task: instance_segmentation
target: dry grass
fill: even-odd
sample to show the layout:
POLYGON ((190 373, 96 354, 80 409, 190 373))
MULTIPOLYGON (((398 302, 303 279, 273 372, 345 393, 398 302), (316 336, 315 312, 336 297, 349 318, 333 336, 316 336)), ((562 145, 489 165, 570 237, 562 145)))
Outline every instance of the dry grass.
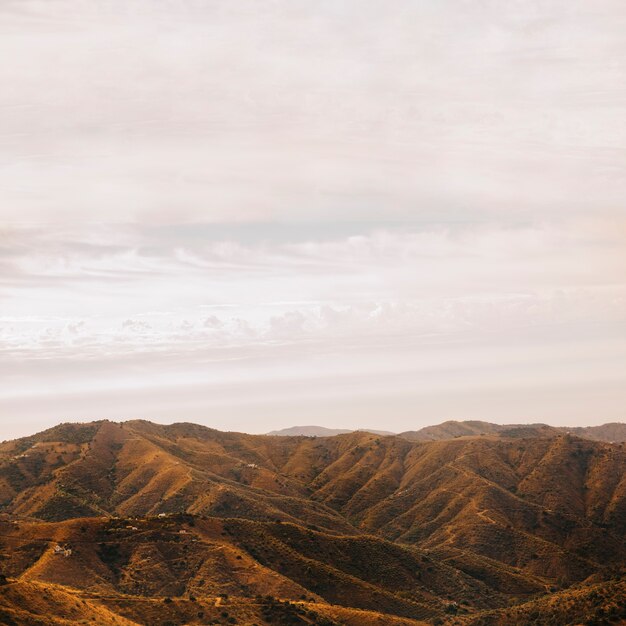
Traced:
MULTIPOLYGON (((0 444, 0 502, 7 519, 0 522, 0 567, 14 582, 1 590, 7 619, 40 624, 33 589, 44 586, 59 600, 52 623, 64 623, 76 597, 85 602, 85 620, 91 620, 92 611, 110 609, 95 621, 106 625, 121 616, 139 623, 232 623, 266 623, 270 617, 278 623, 377 623, 381 613, 388 624, 443 620, 477 624, 531 623, 529 615, 549 619, 618 619, 603 589, 622 596, 622 583, 601 581, 575 586, 626 563, 626 453, 624 447, 536 429, 422 442, 361 432, 320 439, 304 437, 269 437, 220 432, 190 424, 163 426, 137 421, 121 425, 107 422, 83 425, 63 425, 36 436, 0 444), (227 593, 233 608, 226 619, 215 605, 218 595, 227 593), (53 544, 71 545, 73 555, 67 559, 51 553, 53 544), (272 605, 264 612, 256 597, 272 605)), ((469 424, 470 435, 480 426, 469 424)))

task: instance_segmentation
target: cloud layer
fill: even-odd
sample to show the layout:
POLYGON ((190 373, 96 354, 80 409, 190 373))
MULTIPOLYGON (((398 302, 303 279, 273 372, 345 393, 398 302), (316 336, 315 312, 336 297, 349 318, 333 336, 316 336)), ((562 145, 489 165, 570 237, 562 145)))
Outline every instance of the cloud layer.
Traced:
POLYGON ((587 423, 624 418, 626 193, 626 39, 626 5, 618 0, 529 2, 320 0, 258 2, 254 0, 3 0, 0 9, 0 99, 0 423, 7 437, 65 419, 117 418, 192 419, 223 428, 263 431, 299 422, 402 430, 449 417, 587 423))
POLYGON ((246 237, 223 239, 212 227, 148 229, 136 226, 83 227, 56 233, 32 228, 4 232, 0 296, 3 302, 0 331, 5 386, 0 394, 0 407, 8 417, 11 410, 60 415, 171 418, 171 413, 252 431, 307 417, 325 421, 342 406, 344 423, 376 425, 381 419, 400 428, 447 417, 573 420, 618 419, 621 393, 612 388, 624 382, 626 288, 623 223, 594 221, 536 225, 515 228, 496 226, 433 227, 416 232, 406 225, 368 230, 356 224, 352 235, 337 237, 331 231, 309 240, 304 229, 295 226, 286 240, 284 224, 273 237, 244 242, 246 237), (546 409, 544 394, 560 388, 559 408, 546 409), (392 417, 379 414, 383 397, 395 407, 392 417), (580 402, 580 385, 594 388, 587 402, 580 402), (507 405, 492 399, 499 394, 517 400, 507 405), (608 385, 611 391, 599 401, 597 391, 608 385), (186 388, 184 407, 175 405, 186 388), (468 407, 466 395, 476 396, 468 407))

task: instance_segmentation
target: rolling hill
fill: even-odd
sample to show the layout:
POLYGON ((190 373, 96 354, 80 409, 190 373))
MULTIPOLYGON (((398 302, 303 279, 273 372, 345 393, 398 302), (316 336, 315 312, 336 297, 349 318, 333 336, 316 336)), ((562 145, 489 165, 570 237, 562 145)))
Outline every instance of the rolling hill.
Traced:
POLYGON ((543 424, 519 424, 503 425, 480 421, 447 421, 437 425, 424 427, 416 431, 407 431, 399 434, 398 436, 414 441, 435 441, 466 436, 497 435, 505 437, 550 437, 560 434, 571 434, 583 438, 599 441, 618 443, 626 442, 626 423, 609 423, 598 426, 586 427, 556 427, 543 424))
MULTIPOLYGON (((85 424, 64 424, 34 436, 0 444, 0 570, 8 583, 0 588, 0 614, 7 624, 70 623, 78 603, 82 619, 102 623, 172 623, 414 624, 419 623, 523 624, 525 619, 590 618, 600 612, 619 619, 609 599, 623 592, 622 576, 626 562, 626 446, 530 427, 522 431, 470 432, 425 442, 358 431, 329 437, 281 437, 222 432, 192 424, 158 425, 143 421, 120 423, 104 421, 85 424), (43 622, 39 589, 50 595, 50 614, 57 622, 43 622)), ((456 432, 448 422, 440 432, 456 432)))

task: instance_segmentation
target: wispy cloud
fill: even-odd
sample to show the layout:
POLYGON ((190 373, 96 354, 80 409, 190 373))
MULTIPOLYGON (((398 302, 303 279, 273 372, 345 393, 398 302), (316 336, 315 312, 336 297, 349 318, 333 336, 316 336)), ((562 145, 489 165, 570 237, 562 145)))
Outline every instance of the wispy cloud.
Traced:
MULTIPOLYGON (((625 354, 626 290, 622 222, 575 222, 516 227, 439 225, 415 232, 407 225, 369 231, 358 225, 350 236, 335 237, 332 232, 310 240, 265 237, 256 243, 191 236, 191 231, 172 226, 170 239, 160 231, 152 236, 137 226, 106 227, 105 240, 119 243, 103 247, 97 227, 54 235, 28 229, 11 231, 12 251, 5 256, 15 271, 1 286, 0 347, 6 363, 20 361, 5 372, 14 382, 0 393, 0 405, 12 406, 20 397, 59 401, 61 396, 126 389, 145 396, 145 415, 161 415, 152 399, 155 386, 188 387, 198 406, 225 399, 236 380, 245 388, 262 382, 278 396, 290 379, 314 381, 321 394, 335 394, 333 379, 365 382, 378 373, 380 381, 369 390, 405 395, 416 387, 411 375, 423 377, 418 387, 452 393, 485 387, 495 394, 507 386, 543 387, 549 382, 579 385, 586 370, 580 363, 593 363, 586 385, 616 378, 616 361, 625 354), (457 377, 465 370, 465 383, 457 377), (549 374, 551 364, 560 370, 549 374)), ((366 397, 354 397, 353 413, 372 420, 366 397)), ((619 409, 616 396, 600 404, 613 418, 619 409)), ((529 398, 523 405, 533 417, 539 407, 529 398)), ((465 407, 446 404, 447 409, 464 418, 465 407)), ((571 403, 563 401, 563 413, 573 409, 571 403)), ((485 411, 494 411, 485 395, 485 411)), ((245 428, 254 429, 254 422, 243 421, 245 428)))
POLYGON ((365 1, 242 2, 9 0, 0 5, 0 68, 0 310, 0 417, 27 416, 55 421, 62 417, 126 416, 206 418, 206 412, 232 417, 237 427, 258 430, 253 414, 269 428, 303 418, 381 427, 381 411, 399 424, 449 417, 623 419, 625 294, 626 100, 626 5, 618 0, 533 2, 365 1))

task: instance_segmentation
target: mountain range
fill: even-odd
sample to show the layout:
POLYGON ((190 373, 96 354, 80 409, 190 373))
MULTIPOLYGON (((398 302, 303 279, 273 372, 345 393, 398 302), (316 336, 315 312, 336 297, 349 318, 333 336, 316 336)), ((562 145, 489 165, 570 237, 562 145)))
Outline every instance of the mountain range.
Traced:
POLYGON ((320 437, 326 437, 333 436, 355 432, 368 432, 385 436, 397 434, 389 431, 362 429, 355 430, 345 429, 338 429, 328 428, 320 426, 311 425, 309 426, 296 426, 268 432, 267 435, 274 436, 297 436, 320 437))
POLYGON ((322 437, 252 435, 219 431, 189 423, 164 426, 144 421, 63 424, 42 433, 0 444, 0 624, 350 624, 469 624, 473 625, 625 623, 626 617, 626 451, 622 423, 583 429, 558 429, 542 425, 500 426, 477 422, 450 422, 393 437, 360 431, 322 437))
POLYGON ((274 436, 301 436, 324 437, 363 431, 381 435, 395 435, 416 441, 429 441, 447 439, 465 436, 492 435, 498 435, 512 437, 535 436, 553 436, 560 433, 574 434, 580 437, 599 441, 616 442, 626 442, 626 423, 609 423, 598 426, 588 427, 556 427, 543 424, 519 424, 503 425, 481 421, 458 421, 450 420, 437 425, 424 427, 416 431, 406 431, 399 434, 387 431, 364 429, 355 430, 345 429, 333 429, 320 426, 298 426, 272 431, 266 434, 274 436))

